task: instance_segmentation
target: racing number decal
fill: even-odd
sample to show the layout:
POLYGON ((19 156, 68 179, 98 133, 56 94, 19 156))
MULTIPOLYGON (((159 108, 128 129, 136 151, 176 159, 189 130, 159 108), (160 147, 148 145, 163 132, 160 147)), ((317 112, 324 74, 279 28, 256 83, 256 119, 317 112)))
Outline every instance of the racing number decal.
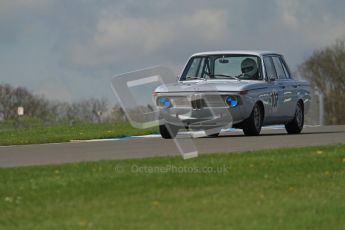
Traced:
POLYGON ((278 93, 277 91, 273 91, 271 95, 272 106, 273 112, 276 112, 277 111, 278 103, 278 93))

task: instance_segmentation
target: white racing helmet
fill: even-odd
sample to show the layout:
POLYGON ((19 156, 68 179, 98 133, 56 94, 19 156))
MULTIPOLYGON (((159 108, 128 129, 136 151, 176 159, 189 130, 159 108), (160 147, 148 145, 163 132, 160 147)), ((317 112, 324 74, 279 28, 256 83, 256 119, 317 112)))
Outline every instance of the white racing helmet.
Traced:
POLYGON ((253 77, 257 74, 258 68, 256 62, 254 60, 250 58, 247 58, 243 60, 241 64, 241 69, 242 73, 247 75, 251 77, 253 77))

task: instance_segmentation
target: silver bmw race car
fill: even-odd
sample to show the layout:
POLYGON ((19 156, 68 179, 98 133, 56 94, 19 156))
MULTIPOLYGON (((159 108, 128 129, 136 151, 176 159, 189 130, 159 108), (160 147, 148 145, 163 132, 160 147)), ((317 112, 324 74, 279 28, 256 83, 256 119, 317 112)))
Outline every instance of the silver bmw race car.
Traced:
POLYGON ((156 88, 154 94, 155 100, 159 109, 160 131, 163 138, 174 138, 180 129, 195 130, 204 130, 208 136, 218 136, 221 129, 227 127, 242 128, 245 135, 259 135, 262 126, 283 124, 289 134, 296 134, 302 131, 304 123, 304 115, 308 109, 311 100, 308 82, 294 79, 282 55, 274 52, 254 51, 221 51, 219 52, 210 52, 198 53, 191 56, 177 82, 173 84, 162 85, 156 88))

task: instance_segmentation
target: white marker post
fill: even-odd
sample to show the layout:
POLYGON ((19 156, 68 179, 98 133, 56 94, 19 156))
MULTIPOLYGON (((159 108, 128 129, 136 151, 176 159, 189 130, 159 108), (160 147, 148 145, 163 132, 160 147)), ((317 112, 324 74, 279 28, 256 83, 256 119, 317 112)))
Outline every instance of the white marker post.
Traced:
POLYGON ((18 115, 16 119, 15 127, 18 128, 22 126, 21 123, 21 118, 24 114, 24 108, 23 106, 19 106, 17 109, 17 115, 18 115))
POLYGON ((315 95, 318 96, 319 108, 319 122, 320 126, 324 126, 324 95, 322 91, 320 90, 318 90, 320 89, 316 87, 314 88, 315 92, 315 95))
POLYGON ((20 106, 17 108, 17 115, 19 116, 23 116, 24 114, 24 107, 20 106))

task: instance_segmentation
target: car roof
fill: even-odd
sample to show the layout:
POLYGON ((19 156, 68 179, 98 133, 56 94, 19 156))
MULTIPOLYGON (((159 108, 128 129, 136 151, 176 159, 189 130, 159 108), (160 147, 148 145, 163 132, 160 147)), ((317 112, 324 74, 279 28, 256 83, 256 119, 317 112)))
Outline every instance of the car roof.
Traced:
POLYGON ((232 54, 243 55, 241 54, 248 55, 254 55, 258 56, 269 55, 281 55, 281 54, 274 52, 270 51, 252 50, 227 50, 223 51, 213 51, 196 53, 191 56, 197 56, 214 55, 228 54, 232 54))

